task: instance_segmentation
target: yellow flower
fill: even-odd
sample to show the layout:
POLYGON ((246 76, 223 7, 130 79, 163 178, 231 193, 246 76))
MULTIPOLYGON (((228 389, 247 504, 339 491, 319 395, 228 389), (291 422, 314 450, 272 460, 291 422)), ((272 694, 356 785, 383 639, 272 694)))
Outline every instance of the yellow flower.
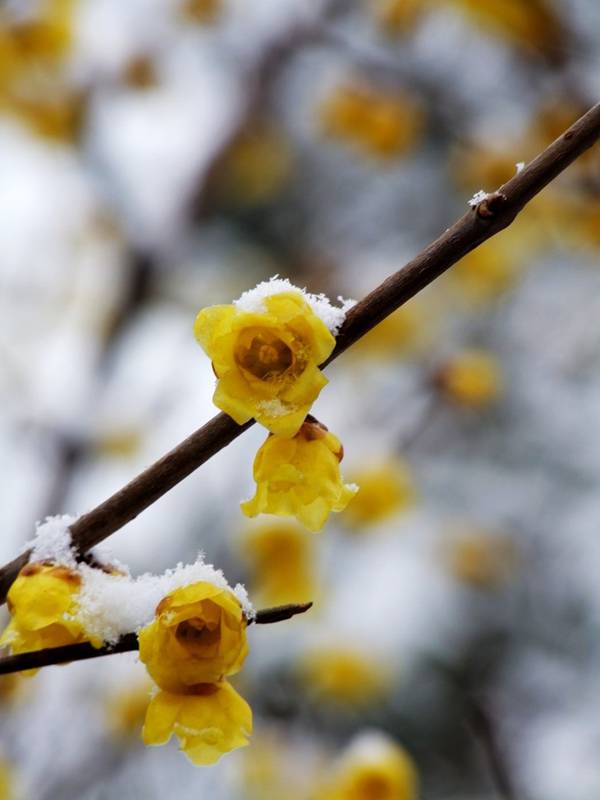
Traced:
POLYGON ((80 590, 81 578, 77 573, 64 566, 45 563, 30 563, 23 568, 9 590, 7 601, 12 619, 0 638, 0 645, 8 645, 13 653, 18 653, 71 644, 84 641, 86 637, 82 626, 76 617, 78 610, 77 596, 80 590))
POLYGON ((300 669, 301 676, 312 694, 320 701, 324 699, 344 705, 358 706, 372 703, 382 698, 389 685, 389 676, 379 664, 359 651, 346 647, 335 647, 329 646, 311 653, 304 659, 300 669))
POLYGON ((222 10, 222 4, 221 0, 184 0, 181 9, 181 13, 184 19, 192 23, 209 24, 215 21, 218 17, 222 10))
POLYGON ((451 400, 460 405, 473 408, 484 408, 496 400, 502 391, 502 372, 497 360, 487 352, 473 349, 461 352, 450 359, 439 369, 435 377, 436 383, 440 390, 451 400))
POLYGON ((240 604, 232 592, 207 582, 199 582, 177 589, 165 597, 157 607, 155 619, 139 632, 139 649, 141 661, 145 663, 149 673, 158 686, 168 692, 188 693, 196 684, 217 683, 225 676, 232 675, 239 671, 247 655, 246 622, 240 604))
POLYGON ((277 522, 259 526, 248 533, 243 542, 243 549, 253 574, 253 590, 251 594, 259 605, 271 606, 314 599, 315 589, 313 574, 313 542, 299 526, 283 522, 277 522))
POLYGON ((224 753, 247 745, 252 729, 252 713, 248 703, 224 680, 214 684, 200 684, 195 687, 193 694, 175 694, 161 690, 153 697, 148 708, 143 729, 143 740, 146 745, 161 745, 167 743, 174 733, 179 739, 181 748, 194 764, 207 765, 215 763, 224 753))
POLYGON ((343 449, 339 440, 319 423, 311 421, 303 424, 296 436, 289 440, 270 435, 258 451, 255 459, 253 473, 257 486, 255 496, 240 505, 245 516, 253 517, 261 513, 295 517, 310 531, 317 532, 323 527, 330 513, 342 511, 357 491, 357 487, 344 484, 340 471, 339 463, 343 456, 343 449))
POLYGON ((402 35, 412 32, 426 10, 427 0, 371 0, 371 5, 379 26, 383 33, 391 36, 402 35))
MULTIPOLYGON (((450 1, 477 24, 493 33, 506 38, 529 52, 542 55, 552 60, 560 58, 567 45, 565 27, 552 4, 546 0, 529 0, 525 3, 520 0, 463 0, 452 0, 450 1)), ((445 6, 447 0, 441 0, 445 6)))
POLYGON ((415 489, 411 473, 407 464, 398 458, 394 458, 360 469, 352 474, 352 480, 361 488, 349 504, 344 514, 344 519, 351 525, 358 528, 381 521, 410 507, 415 500, 415 489))
POLYGON ((0 800, 16 800, 17 795, 15 789, 15 785, 13 768, 7 761, 0 757, 0 800))
POLYGON ((212 306, 199 312, 195 325, 195 336, 212 361, 218 381, 213 400, 216 405, 241 425, 253 417, 272 432, 285 437, 293 436, 297 432, 312 404, 328 381, 317 367, 329 357, 335 345, 335 339, 325 325, 299 293, 283 292, 264 298, 265 313, 242 312, 233 305, 212 306))
POLYGON ((401 155, 410 150, 416 139, 421 124, 421 115, 414 101, 405 95, 395 94, 385 94, 369 87, 349 84, 338 88, 325 102, 319 112, 321 127, 325 134, 333 138, 345 140, 360 150, 372 156, 385 159, 401 155))
POLYGON ((324 790, 317 794, 318 800, 416 800, 418 787, 417 773, 412 759, 403 748, 382 736, 372 735, 373 741, 361 752, 359 738, 356 748, 350 747, 331 778, 327 781, 324 790))
POLYGON ((218 199, 237 207, 250 208, 266 204, 273 200, 285 186, 292 173, 293 161, 292 149, 283 132, 265 120, 257 120, 238 135, 219 164, 215 176, 215 189, 218 199))
POLYGON ((483 531, 473 530, 454 536, 446 548, 446 558, 449 570, 456 579, 463 583, 482 589, 492 589, 500 586, 509 579, 516 565, 516 552, 512 541, 507 537, 497 534, 490 534, 483 531))

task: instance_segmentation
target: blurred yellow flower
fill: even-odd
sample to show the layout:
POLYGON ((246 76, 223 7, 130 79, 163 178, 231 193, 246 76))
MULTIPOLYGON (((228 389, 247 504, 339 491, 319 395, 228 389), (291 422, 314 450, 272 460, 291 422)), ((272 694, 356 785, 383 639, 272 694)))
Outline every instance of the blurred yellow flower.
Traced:
POLYGON ((428 0, 368 0, 382 33, 392 36, 405 35, 412 32, 426 10, 429 4, 428 0))
POLYGON ((219 164, 215 179, 217 195, 232 205, 252 208, 269 202, 283 189, 291 175, 293 164, 293 155, 291 146, 283 132, 267 121, 257 120, 250 126, 245 128, 234 141, 219 164))
POLYGON ((9 13, 0 10, 0 112, 13 114, 43 136, 57 138, 72 138, 78 131, 82 113, 82 96, 68 86, 62 73, 62 66, 72 41, 72 21, 74 0, 44 0, 31 18, 15 20, 9 13))
POLYGON ((294 517, 310 531, 317 532, 323 527, 331 512, 338 512, 343 510, 357 491, 356 487, 344 483, 340 471, 339 463, 343 456, 343 449, 339 440, 317 421, 304 422, 297 435, 287 440, 271 434, 258 451, 255 459, 253 473, 257 486, 255 496, 240 505, 245 516, 253 517, 261 513, 294 517))
POLYGON ((415 352, 423 348, 427 343, 434 325, 434 315, 427 313, 422 303, 413 301, 386 317, 360 339, 349 351, 349 355, 361 355, 370 359, 376 356, 395 359, 415 352))
POLYGON ((143 442, 143 433, 141 430, 132 428, 124 428, 110 430, 100 436, 95 442, 96 449, 99 454, 109 457, 118 458, 129 458, 135 456, 139 451, 143 442))
POLYGON ((365 86, 349 84, 337 88, 319 109, 319 119, 323 132, 332 138, 345 140, 360 150, 372 156, 386 159, 404 154, 412 148, 416 141, 421 125, 421 114, 415 102, 404 94, 385 94, 378 90, 365 86))
POLYGON ((12 619, 0 638, 0 645, 8 645, 14 654, 51 647, 56 647, 80 642, 86 639, 85 633, 77 617, 78 607, 77 596, 80 590, 81 578, 77 573, 64 566, 36 562, 28 564, 23 568, 9 590, 7 600, 12 619))
POLYGON ((198 313, 195 325, 196 338, 211 359, 218 379, 213 402, 240 425, 252 418, 279 436, 290 437, 297 432, 312 404, 328 381, 317 366, 325 361, 334 348, 335 340, 326 326, 299 293, 283 292, 264 297, 265 313, 239 311, 234 304, 208 307, 198 313))
POLYGON ((161 745, 167 743, 174 733, 179 739, 181 749, 195 765, 207 765, 215 763, 223 754, 247 745, 252 729, 252 713, 248 703, 225 681, 216 683, 195 685, 193 693, 175 694, 161 690, 151 699, 143 729, 143 740, 146 745, 161 745))
POLYGON ((493 33, 505 38, 532 54, 544 56, 552 60, 559 59, 568 45, 565 23, 560 17, 550 0, 488 0, 440 0, 444 5, 452 4, 463 12, 477 24, 493 33))
POLYGON ((315 584, 313 574, 313 541, 301 528, 287 522, 278 522, 261 525, 248 532, 243 541, 244 554, 251 567, 253 591, 250 593, 259 605, 269 606, 314 600, 315 592, 315 584))
POLYGON ((235 674, 240 670, 248 652, 246 636, 246 621, 240 604, 232 592, 207 582, 198 582, 177 589, 165 597, 157 607, 155 619, 139 632, 139 649, 140 657, 154 681, 167 692, 187 693, 197 684, 216 683, 226 676, 235 674))
POLYGON ((479 409, 484 408, 497 400, 502 390, 502 371, 498 362, 489 352, 474 349, 461 351, 446 361, 437 372, 435 378, 436 385, 448 399, 462 406, 479 409))
POLYGON ((358 741, 356 747, 350 747, 347 753, 343 755, 338 767, 330 778, 326 779, 323 789, 317 793, 317 800, 417 800, 418 792, 418 781, 416 769, 412 759, 404 749, 385 737, 371 734, 365 737, 365 747, 361 748, 358 741), (366 741, 367 737, 373 741, 366 741))
POLYGON ((516 551, 513 543, 507 536, 474 530, 452 536, 445 546, 447 565, 452 575, 461 582, 479 588, 495 588, 506 582, 514 571, 516 564, 516 551))
POLYGON ((518 277, 522 272, 523 262, 526 257, 523 252, 526 247, 526 238, 521 236, 519 242, 512 241, 512 247, 503 246, 495 241, 487 242, 465 256, 458 262, 448 274, 453 283, 463 291, 467 299, 476 303, 480 303, 496 298, 513 285, 518 277))
POLYGON ((360 487, 360 491, 354 496, 344 512, 344 521, 357 528, 379 522, 399 512, 404 511, 414 503, 416 493, 410 467, 397 456, 356 470, 351 475, 352 480, 360 487))
POLYGON ((213 23, 218 17, 222 10, 222 0, 183 0, 181 7, 181 13, 184 19, 190 22, 205 24, 213 23))
POLYGON ((16 800, 14 774, 12 766, 4 759, 0 757, 0 800, 16 800))
POLYGON ((304 658, 300 666, 300 674, 311 694, 315 695, 320 701, 324 700, 343 705, 358 706, 367 705, 380 699, 389 687, 389 676, 378 662, 359 651, 348 647, 325 646, 310 653, 304 658))

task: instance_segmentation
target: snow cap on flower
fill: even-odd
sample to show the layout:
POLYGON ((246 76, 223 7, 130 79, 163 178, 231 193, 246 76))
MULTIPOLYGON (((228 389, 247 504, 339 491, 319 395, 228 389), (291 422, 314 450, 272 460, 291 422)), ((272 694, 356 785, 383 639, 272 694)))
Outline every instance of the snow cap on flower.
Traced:
POLYGON ((286 439, 271 434, 257 452, 253 472, 257 486, 255 496, 241 505, 243 513, 250 517, 263 513, 294 517, 309 530, 315 532, 321 530, 332 511, 338 512, 343 510, 359 488, 344 483, 340 471, 339 463, 344 455, 340 441, 321 424, 312 419, 304 423, 294 438, 286 439))
POLYGON ((195 765, 207 765, 215 763, 223 754, 247 745, 252 729, 252 713, 248 703, 225 681, 220 683, 198 685, 192 694, 175 694, 161 690, 153 697, 148 708, 142 735, 145 745, 163 745, 175 734, 179 738, 181 749, 195 765))
POLYGON ((317 297, 305 293, 285 280, 275 278, 244 294, 232 304, 208 307, 200 311, 195 322, 195 333, 197 340, 211 359, 218 381, 213 402, 240 425, 253 418, 272 432, 284 437, 294 436, 327 380, 318 368, 330 355, 335 345, 334 334, 344 320, 346 305, 336 309, 322 296, 317 297))

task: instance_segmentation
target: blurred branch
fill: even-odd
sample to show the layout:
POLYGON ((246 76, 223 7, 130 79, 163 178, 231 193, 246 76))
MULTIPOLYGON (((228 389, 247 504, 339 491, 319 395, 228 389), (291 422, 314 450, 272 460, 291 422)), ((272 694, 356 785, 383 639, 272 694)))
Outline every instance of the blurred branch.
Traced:
MULTIPOLYGON (((436 240, 351 309, 337 337, 335 349, 325 364, 329 363, 385 318, 427 286, 473 249, 510 225, 526 204, 600 138, 600 103, 593 107, 545 150, 497 191, 487 195, 436 240)), ((71 527, 73 543, 80 552, 84 553, 125 525, 252 425, 252 421, 240 426, 225 414, 220 413, 128 484, 94 509, 80 517, 71 527)), ((4 602, 9 588, 19 571, 28 561, 30 550, 0 569, 0 602, 4 602)))
MULTIPOLYGON (((54 665, 67 663, 120 653, 137 651, 139 647, 137 634, 132 633, 122 636, 115 644, 96 648, 87 642, 27 652, 0 658, 0 675, 7 674, 54 665)), ((254 619, 249 620, 247 624, 270 624, 290 619, 309 610, 314 605, 310 602, 301 604, 291 604, 258 610, 254 619)))

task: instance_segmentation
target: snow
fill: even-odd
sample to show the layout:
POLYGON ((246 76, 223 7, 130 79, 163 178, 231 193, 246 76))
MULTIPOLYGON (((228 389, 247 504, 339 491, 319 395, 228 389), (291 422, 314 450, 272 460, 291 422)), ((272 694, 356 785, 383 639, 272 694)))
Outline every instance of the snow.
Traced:
POLYGON ((178 588, 202 581, 233 592, 242 607, 244 614, 249 621, 255 618, 255 612, 244 587, 239 584, 232 590, 222 572, 205 562, 201 553, 193 564, 185 565, 181 563, 159 575, 147 573, 135 578, 130 575, 122 565, 109 560, 94 549, 92 554, 95 560, 115 569, 111 572, 76 561, 69 527, 77 519, 69 514, 48 518, 37 526, 35 538, 27 545, 32 548, 31 561, 48 561, 68 567, 82 575, 82 585, 78 597, 79 609, 78 616, 89 636, 113 645, 124 634, 138 631, 152 620, 157 606, 164 597, 178 588))
POLYGON ((345 758, 352 762, 357 761, 364 763, 378 763, 390 756, 395 750, 395 746, 392 740, 385 734, 375 729, 367 729, 352 740, 345 754, 345 758))
POLYGON ((521 173, 525 166, 525 162, 521 161, 516 163, 516 170, 517 174, 521 173))
MULTIPOLYGON (((83 564, 79 567, 84 581, 79 596, 80 618, 84 627, 90 636, 99 638, 112 645, 124 634, 138 631, 153 620, 156 607, 164 597, 178 588, 202 581, 232 591, 222 572, 205 563, 200 554, 193 564, 186 565, 180 564, 159 576, 147 573, 133 579, 130 575, 111 574, 83 564)), ((244 588, 239 584, 232 590, 248 619, 254 619, 255 613, 244 588)))
POLYGON ((38 522, 36 526, 36 534, 34 539, 27 543, 26 548, 32 550, 30 561, 49 561, 72 568, 76 568, 76 562, 72 547, 70 528, 77 518, 69 515, 60 515, 52 517, 48 517, 42 522, 38 522))
POLYGON ((274 399, 261 401, 256 405, 259 411, 269 417, 274 418, 285 416, 297 410, 297 406, 289 403, 284 403, 278 398, 272 398, 274 399))
POLYGON ((341 303, 341 307, 333 306, 328 298, 322 293, 318 295, 308 293, 305 289, 294 286, 288 279, 274 275, 270 280, 261 282, 254 288, 245 292, 233 303, 238 311, 249 313, 266 313, 267 309, 264 302, 267 297, 279 294, 292 292, 301 296, 335 337, 345 319, 347 312, 357 302, 350 299, 345 299, 340 296, 336 299, 341 303))
POLYGON ((488 197, 488 193, 483 190, 478 190, 472 197, 468 202, 468 205, 472 208, 476 207, 488 197))

